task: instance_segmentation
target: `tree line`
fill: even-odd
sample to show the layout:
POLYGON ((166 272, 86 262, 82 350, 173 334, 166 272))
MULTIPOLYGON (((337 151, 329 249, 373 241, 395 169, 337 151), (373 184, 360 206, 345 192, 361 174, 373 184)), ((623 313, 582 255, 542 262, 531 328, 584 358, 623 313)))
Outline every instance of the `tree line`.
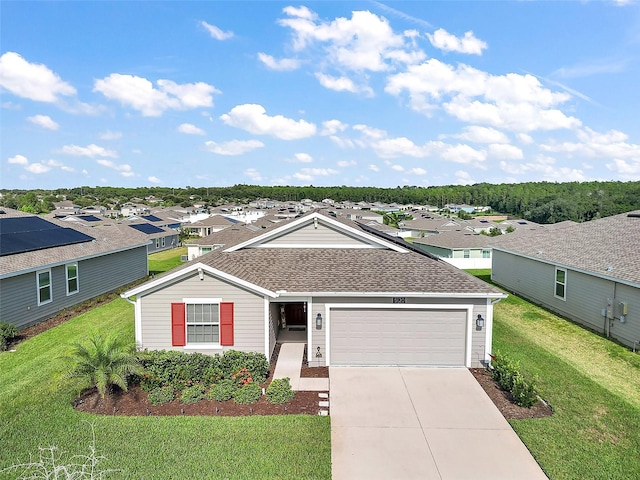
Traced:
POLYGON ((136 188, 88 186, 50 190, 0 190, 3 206, 34 213, 45 213, 53 210, 53 203, 65 198, 82 207, 95 205, 115 207, 133 199, 143 204, 146 197, 152 196, 162 199, 160 205, 189 207, 198 201, 212 207, 232 203, 246 203, 263 197, 281 202, 308 199, 319 201, 330 199, 335 201, 374 202, 422 205, 430 205, 442 208, 447 204, 465 204, 491 207, 493 211, 541 223, 554 223, 566 220, 581 222, 633 210, 640 209, 640 182, 531 182, 515 184, 495 184, 483 183, 461 186, 435 186, 429 187, 407 186, 393 188, 338 186, 323 187, 309 186, 264 186, 240 184, 228 187, 142 187, 136 188))

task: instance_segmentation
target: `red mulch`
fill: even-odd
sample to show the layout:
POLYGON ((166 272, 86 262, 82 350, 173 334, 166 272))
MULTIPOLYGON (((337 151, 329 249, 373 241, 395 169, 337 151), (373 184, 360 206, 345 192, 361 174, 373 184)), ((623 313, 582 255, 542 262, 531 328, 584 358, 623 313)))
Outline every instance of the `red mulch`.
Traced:
POLYGON ((543 401, 539 401, 530 408, 523 407, 516 405, 513 401, 509 392, 502 390, 494 379, 489 371, 483 368, 472 368, 470 371, 493 402, 506 419, 519 419, 542 418, 553 415, 552 407, 543 401))
MULTIPOLYGON (((139 386, 132 386, 127 393, 119 391, 107 396, 102 400, 95 389, 84 392, 75 402, 74 407, 81 411, 99 414, 118 415, 206 415, 231 416, 297 414, 318 414, 318 392, 297 392, 293 400, 283 405, 272 405, 267 402, 264 396, 256 403, 249 405, 237 405, 232 400, 224 402, 205 400, 189 405, 184 405, 177 400, 160 406, 151 406, 147 400, 147 393, 142 391, 139 386)), ((553 409, 546 403, 541 400, 530 409, 518 406, 513 402, 509 393, 502 390, 485 368, 469 369, 478 382, 506 419, 544 418, 553 414, 553 409)), ((101 297, 99 301, 87 302, 61 312, 52 318, 20 331, 20 335, 11 343, 9 348, 14 348, 19 343, 39 334, 97 306, 108 302, 116 298, 118 294, 109 294, 101 297)), ((307 378, 329 378, 329 367, 308 367, 306 346, 300 376, 307 378)), ((272 378, 280 347, 278 343, 271 358, 270 378, 272 378)))

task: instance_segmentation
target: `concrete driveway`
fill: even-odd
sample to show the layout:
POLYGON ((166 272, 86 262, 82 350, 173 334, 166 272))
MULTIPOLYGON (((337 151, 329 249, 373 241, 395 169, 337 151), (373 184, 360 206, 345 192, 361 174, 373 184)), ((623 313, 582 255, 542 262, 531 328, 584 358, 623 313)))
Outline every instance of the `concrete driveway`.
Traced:
POLYGON ((330 402, 332 453, 332 476, 334 480, 381 479, 459 479, 522 480, 547 478, 524 445, 468 370, 463 368, 357 367, 330 367, 330 402))

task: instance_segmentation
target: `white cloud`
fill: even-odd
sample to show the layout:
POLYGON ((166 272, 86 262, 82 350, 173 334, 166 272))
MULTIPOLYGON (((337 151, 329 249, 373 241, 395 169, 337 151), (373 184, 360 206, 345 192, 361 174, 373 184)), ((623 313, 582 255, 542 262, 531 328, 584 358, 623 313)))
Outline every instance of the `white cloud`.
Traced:
POLYGON ((113 132, 109 130, 106 131, 99 134, 99 138, 103 140, 114 140, 122 138, 122 133, 120 132, 113 132))
POLYGON ((205 142, 206 150, 216 154, 228 156, 235 156, 250 152, 256 149, 264 147, 262 142, 255 140, 249 140, 245 141, 239 140, 232 140, 221 143, 217 143, 213 141, 209 141, 205 142))
POLYGON ((115 170, 122 176, 127 177, 132 177, 136 175, 132 170, 131 166, 127 164, 117 164, 109 160, 101 159, 96 161, 99 165, 115 170))
POLYGON ((630 158, 640 161, 640 145, 627 142, 628 137, 625 133, 614 130, 604 133, 597 132, 587 127, 576 132, 579 142, 568 142, 543 144, 540 146, 541 150, 549 152, 562 152, 571 155, 577 155, 592 158, 630 158))
POLYGON ((244 174, 248 177, 254 182, 259 182, 263 181, 263 177, 262 176, 258 170, 253 168, 249 168, 244 171, 244 174))
POLYGON ((26 166, 25 165, 25 169, 31 173, 36 174, 41 174, 49 172, 51 169, 50 167, 41 163, 32 163, 26 166))
POLYGON ((24 165, 28 165, 28 159, 24 156, 19 154, 12 157, 8 158, 8 163, 11 164, 24 165))
POLYGON ((394 33, 387 19, 367 11, 353 11, 351 18, 340 17, 330 21, 319 20, 317 15, 305 7, 298 8, 288 7, 282 11, 289 17, 280 20, 280 25, 290 28, 292 32, 294 50, 301 51, 312 45, 320 45, 329 63, 340 69, 346 69, 359 72, 372 71, 377 72, 389 70, 393 61, 402 61, 406 58, 416 58, 412 53, 411 38, 394 33))
POLYGON ((419 167, 417 167, 409 170, 409 172, 415 175, 424 175, 428 172, 424 169, 419 167))
POLYGON ((323 130, 319 133, 322 135, 334 135, 338 132, 343 132, 347 129, 349 125, 340 121, 336 119, 325 121, 322 122, 323 130))
POLYGON ((55 131, 59 129, 59 124, 57 123, 48 116, 44 115, 36 115, 27 118, 30 122, 41 127, 46 129, 55 131))
POLYGON ((177 128, 178 132, 186 134, 197 135, 205 135, 205 131, 196 126, 192 124, 187 123, 183 123, 177 128))
POLYGON ((427 33, 430 42, 434 47, 444 51, 451 52, 451 51, 460 53, 469 54, 482 55, 482 51, 487 48, 487 43, 476 38, 471 30, 466 32, 463 37, 457 37, 441 28, 431 34, 427 33))
POLYGON ((113 150, 108 150, 103 147, 94 144, 90 144, 89 146, 83 147, 75 145, 66 145, 62 147, 59 152, 65 154, 76 156, 84 156, 92 158, 100 157, 117 158, 118 156, 117 152, 113 150))
POLYGON ((340 160, 342 161, 338 161, 337 164, 339 167, 346 168, 352 166, 356 166, 357 164, 357 162, 353 160, 348 161, 346 160, 340 160))
POLYGON ((270 69, 280 71, 292 71, 298 69, 300 66, 300 62, 296 59, 292 58, 288 58, 276 59, 273 56, 260 52, 258 54, 258 59, 266 66, 270 69))
POLYGON ((476 183, 478 183, 472 179, 472 178, 468 172, 460 170, 459 170, 455 172, 456 179, 455 184, 458 185, 470 185, 476 183))
POLYGON ((44 162, 44 165, 46 165, 50 167, 60 168, 62 170, 66 172, 75 172, 75 168, 66 165, 56 160, 51 159, 44 162))
POLYGON ((306 153, 295 153, 294 155, 295 161, 299 162, 300 163, 309 163, 313 162, 313 160, 312 156, 306 153))
POLYGON ((533 137, 527 134, 523 133, 517 133, 516 136, 520 141, 522 143, 526 145, 530 145, 534 142, 533 137))
POLYGON ((348 138, 344 137, 340 137, 335 135, 330 135, 330 140, 341 148, 355 148, 356 145, 354 141, 348 138))
POLYGON ((567 92, 554 92, 544 87, 536 77, 529 74, 521 75, 517 74, 493 75, 463 64, 452 66, 433 58, 421 64, 409 66, 406 71, 388 77, 385 91, 395 97, 407 92, 411 107, 415 110, 429 115, 440 106, 450 115, 468 123, 484 124, 499 128, 520 131, 563 129, 580 127, 581 123, 578 119, 566 115, 554 107, 568 101, 571 97, 567 92))
POLYGON ((387 137, 387 132, 383 130, 361 124, 353 125, 352 129, 361 133, 366 137, 372 139, 381 139, 387 137))
POLYGON ((318 72, 315 75, 321 85, 328 89, 336 91, 347 91, 353 93, 362 93, 369 96, 373 96, 373 90, 367 86, 358 86, 350 79, 344 76, 336 77, 318 72))
POLYGON ((157 177, 153 176, 150 176, 147 179, 150 183, 159 184, 163 182, 157 177))
POLYGON ((402 172, 406 171, 405 170, 404 167, 398 164, 395 164, 390 167, 395 171, 402 172))
POLYGON ((519 164, 509 163, 505 161, 500 161, 500 168, 504 171, 509 174, 519 175, 534 172, 541 176, 544 181, 562 182, 579 181, 586 181, 588 179, 581 170, 569 167, 561 167, 557 165, 554 158, 542 155, 538 155, 533 162, 528 162, 519 164))
POLYGON ((206 22, 207 21, 201 21, 200 24, 207 30, 211 37, 217 40, 223 41, 231 38, 235 35, 230 31, 224 32, 219 28, 206 22))
POLYGON ((508 144, 490 144, 488 150, 488 154, 493 158, 502 159, 506 159, 519 160, 524 158, 523 151, 519 148, 515 146, 508 144))
POLYGON ((272 116, 267 115, 265 109, 262 105, 254 104, 244 104, 236 106, 228 113, 224 114, 220 117, 225 124, 239 128, 254 134, 263 135, 270 135, 285 140, 292 140, 310 137, 316 134, 316 128, 315 124, 302 120, 297 121, 280 115, 272 116))
POLYGON ((622 179, 633 181, 637 181, 640 180, 640 160, 637 159, 635 160, 626 161, 622 159, 614 159, 613 161, 606 164, 606 167, 610 170, 617 173, 622 179))
POLYGON ((203 82, 184 84, 177 84, 173 81, 161 79, 157 81, 157 88, 148 80, 142 77, 113 73, 107 77, 95 81, 93 91, 102 93, 107 98, 118 101, 123 104, 141 112, 143 116, 159 116, 167 109, 182 110, 213 106, 213 93, 220 93, 216 88, 203 82))
POLYGON ((292 176, 298 180, 305 181, 312 181, 315 177, 322 176, 326 176, 335 175, 339 173, 339 171, 333 169, 325 168, 303 168, 292 176))
POLYGON ((462 133, 456 135, 452 135, 452 137, 475 143, 509 143, 509 140, 506 134, 493 128, 478 126, 469 126, 464 128, 462 133))
POLYGON ((379 172, 380 170, 380 169, 377 165, 373 164, 369 164, 368 167, 368 169, 375 172, 379 172))
POLYGON ((46 66, 42 64, 30 63, 17 53, 13 52, 6 52, 0 58, 0 86, 15 95, 20 97, 42 102, 55 103, 61 100, 61 96, 76 96, 76 89, 68 83, 63 80, 46 66))

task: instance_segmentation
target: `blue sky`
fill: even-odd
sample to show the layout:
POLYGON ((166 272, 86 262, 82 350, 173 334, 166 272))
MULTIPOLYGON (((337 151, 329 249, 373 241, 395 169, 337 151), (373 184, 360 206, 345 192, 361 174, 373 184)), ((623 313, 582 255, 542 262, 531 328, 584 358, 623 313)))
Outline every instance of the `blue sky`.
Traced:
POLYGON ((341 185, 386 187, 535 181, 640 180, 640 4, 634 1, 533 2, 237 2, 2 2, 0 44, 1 188, 52 188, 81 186, 226 186, 239 183, 269 185, 341 185))

